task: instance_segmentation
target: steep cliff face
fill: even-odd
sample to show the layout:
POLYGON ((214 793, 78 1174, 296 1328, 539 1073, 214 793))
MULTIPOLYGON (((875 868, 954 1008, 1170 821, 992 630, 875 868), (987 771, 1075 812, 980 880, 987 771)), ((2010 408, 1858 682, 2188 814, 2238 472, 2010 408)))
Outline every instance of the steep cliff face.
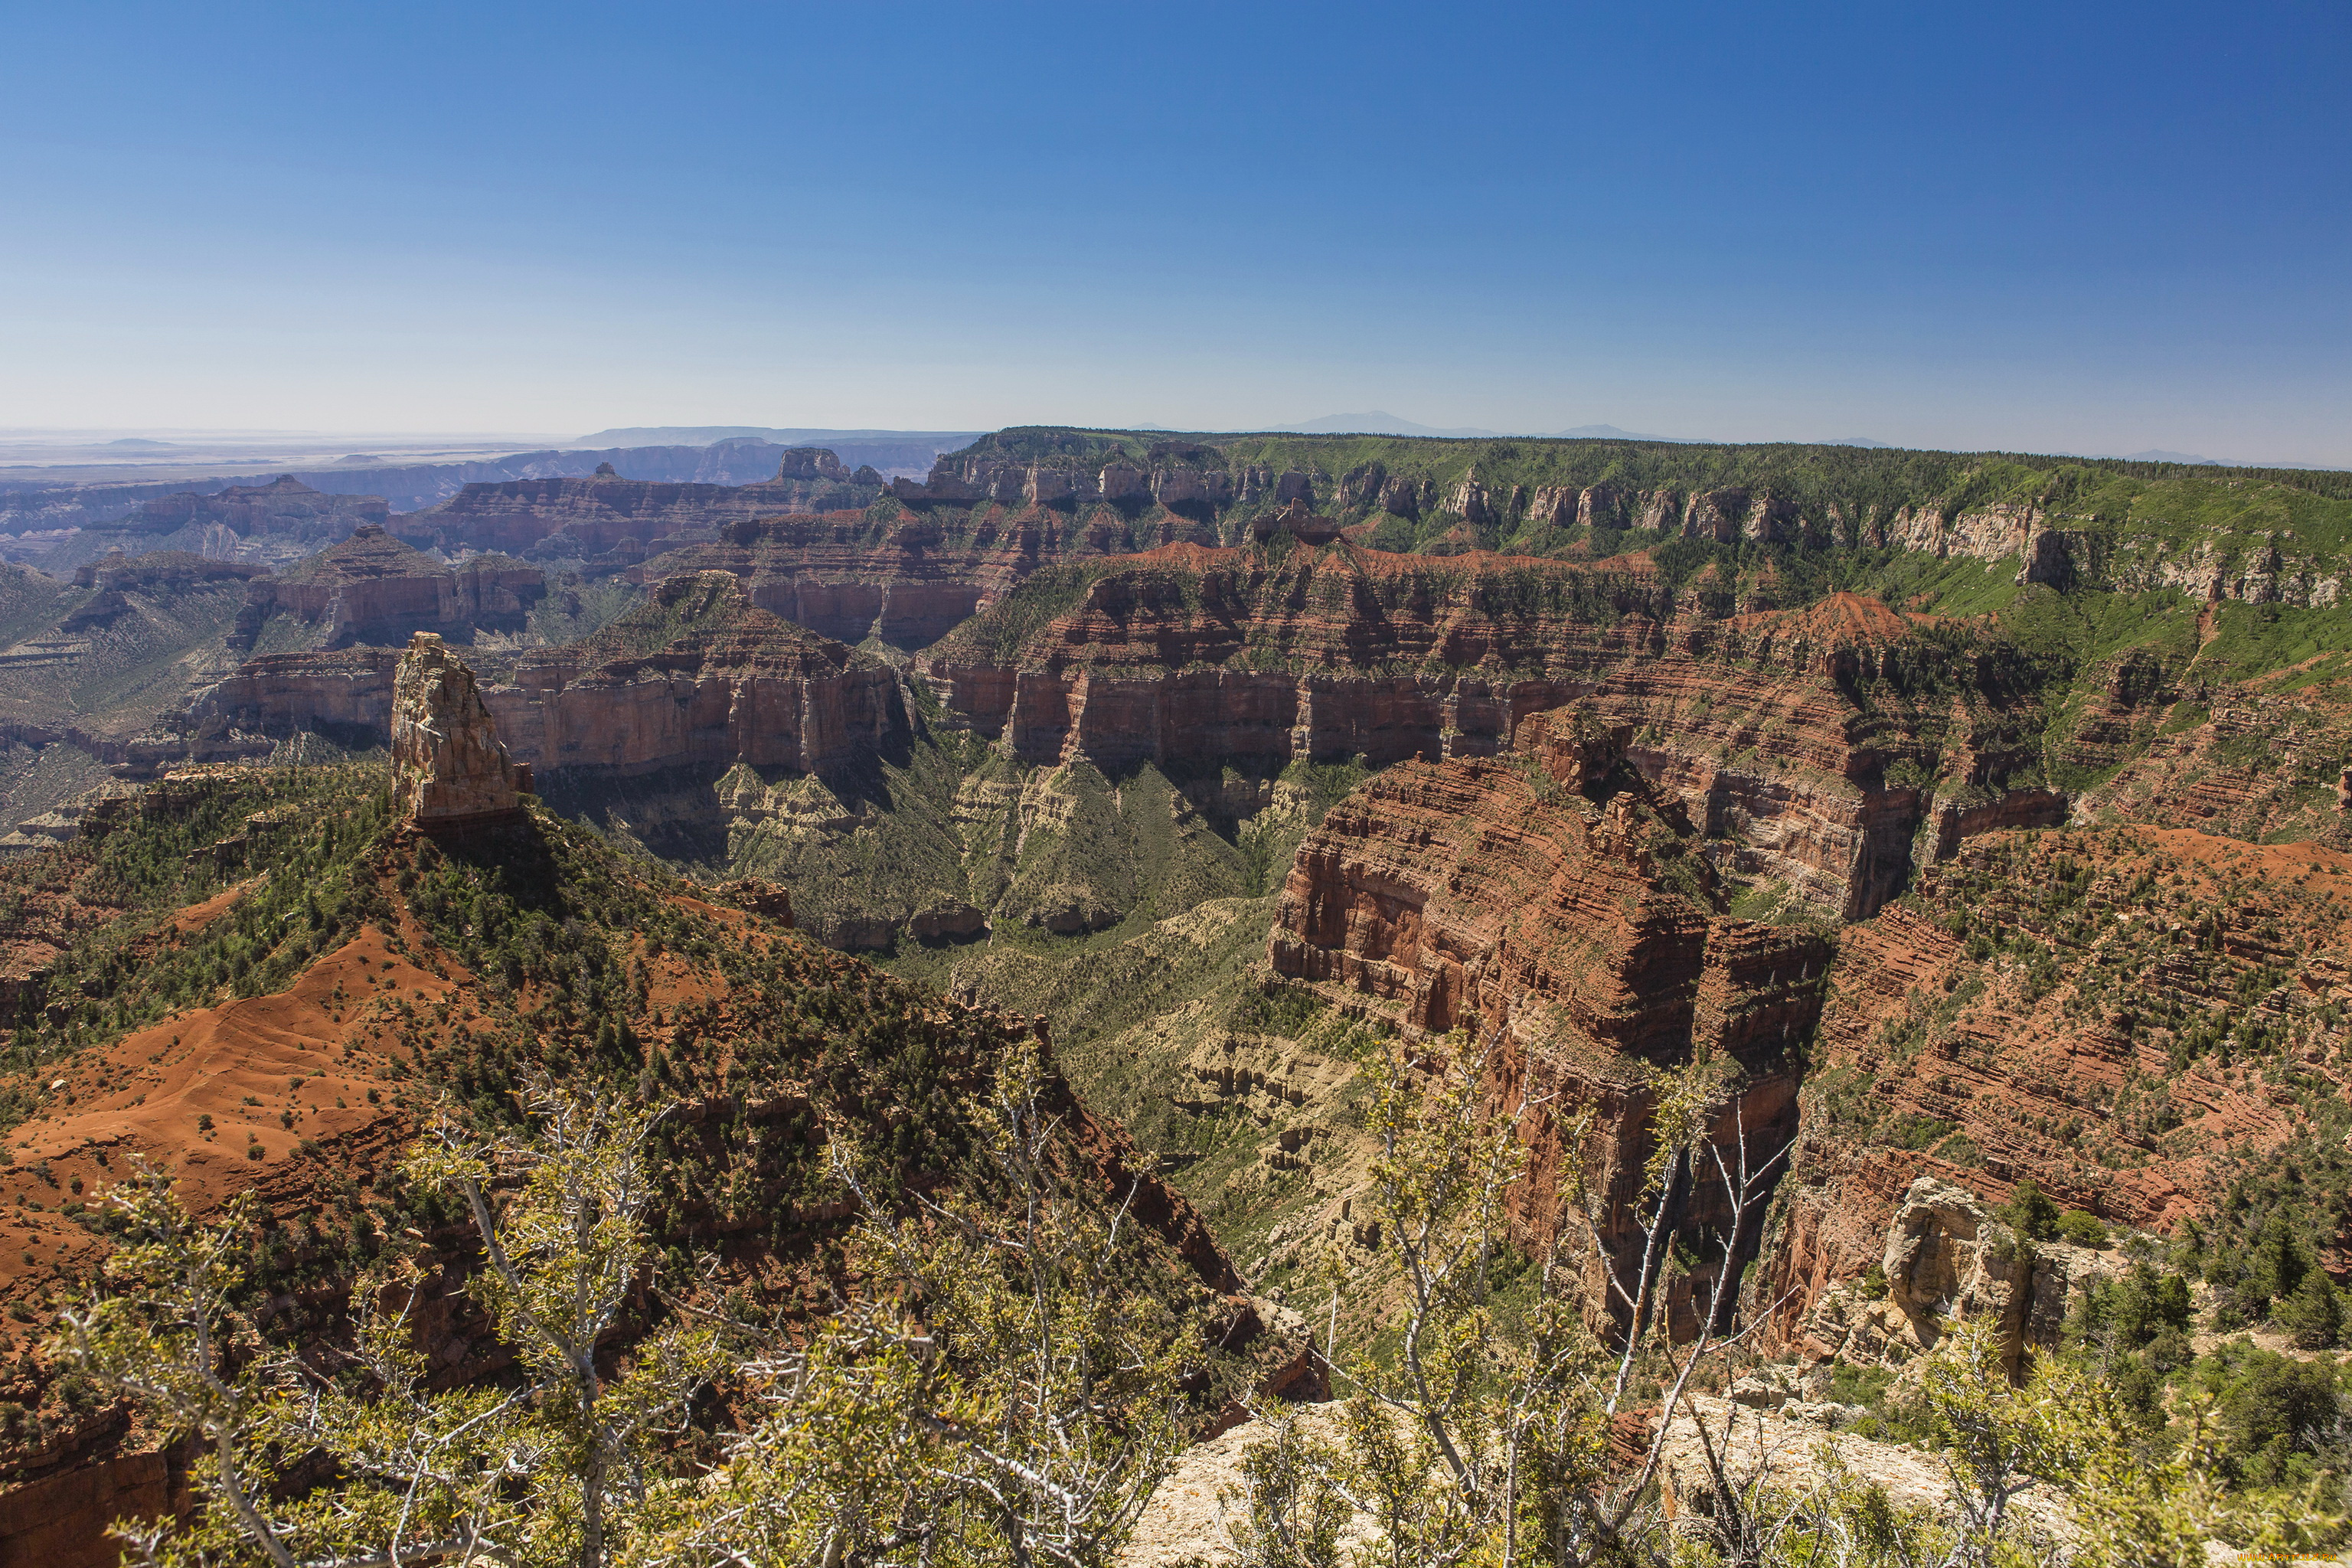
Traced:
POLYGON ((629 777, 677 769, 778 768, 814 773, 866 758, 908 738, 908 719, 896 680, 888 668, 828 639, 808 634, 749 604, 732 576, 714 573, 675 577, 656 586, 645 606, 582 643, 527 653, 516 662, 510 681, 489 689, 486 699, 516 755, 546 775, 560 770, 589 770, 605 777, 629 777))
POLYGON ((1517 718, 1578 696, 1596 669, 1642 646, 1672 613, 1670 593, 1637 562, 1612 572, 1502 557, 1407 558, 1339 545, 1325 550, 1209 549, 1181 543, 1101 566, 1069 569, 1040 581, 933 649, 918 666, 948 709, 1024 759, 1049 763, 1081 754, 1111 770, 1140 761, 1271 765, 1363 756, 1375 763, 1496 749, 1517 718))
MULTIPOLYGON (((2352 858, 2315 843, 2252 847, 2183 828, 2117 826, 1990 833, 1925 873, 1904 900, 1842 933, 1805 1094, 1805 1126, 1787 1186, 1786 1230, 1772 1251, 1764 1299, 1781 1300, 1790 1331, 1835 1338, 1827 1328, 1802 1329, 1831 1282, 1855 1278, 1879 1258, 1880 1238, 1912 1183, 1932 1177, 1998 1200, 2026 1176, 2061 1202, 2129 1226, 2163 1232, 2211 1209, 2232 1183, 2272 1178, 2341 1142, 2330 1109, 2345 1102, 2352 970, 2345 963, 2352 858)), ((2337 1257, 2348 1237, 2333 1229, 2314 1238, 2337 1257)))
POLYGON ((268 655, 247 660, 193 700, 180 729, 176 760, 216 762, 268 753, 272 743, 310 730, 362 750, 390 729, 398 649, 356 647, 332 652, 268 655))
POLYGON ((390 732, 394 809, 400 817, 429 832, 469 827, 518 818, 520 795, 530 789, 530 772, 514 764, 479 694, 472 671, 434 633, 416 633, 395 669, 390 732))
MULTIPOLYGON (((1580 707, 1525 720, 1507 756, 1400 764, 1364 786, 1306 838, 1285 884, 1267 952, 1275 972, 1373 1006, 1413 1034, 1472 1027, 1506 1043, 1498 1094, 1525 1078, 1544 1102, 1518 1128, 1535 1153, 1518 1215, 1533 1230, 1557 1227, 1566 1205, 1587 1205, 1607 1247, 1625 1266, 1655 1105, 1655 1069, 1713 1064, 1715 1135, 1767 1160, 1796 1133, 1797 1047, 1814 1026, 1830 946, 1817 935, 1722 916, 1678 801, 1643 781, 1625 758, 1631 731, 1580 707), (1584 1109, 1594 1112, 1582 1154, 1589 1191, 1562 1190, 1565 1130, 1584 1109)), ((1729 1215, 1697 1205, 1682 1220, 1727 1237, 1729 1215)), ((1760 1227, 1751 1213, 1739 1245, 1751 1253, 1760 1227)), ((1606 1297, 1599 1277, 1587 1282, 1595 1309, 1606 1297)))
POLYGON ((644 580, 690 571, 725 570, 740 578, 752 604, 824 635, 856 644, 870 635, 904 648, 931 645, 975 611, 992 605, 1032 574, 1061 562, 1100 558, 1180 541, 1214 542, 1214 530, 1177 514, 1139 521, 1100 508, 1083 517, 1016 501, 1011 505, 987 503, 950 514, 903 511, 882 520, 863 512, 772 517, 729 524, 716 541, 684 544, 632 574, 644 580))
POLYGON ((2013 584, 2179 591, 2198 599, 2328 607, 2343 594, 2348 565, 2337 545, 2352 499, 2339 479, 2273 470, 2202 470, 2157 463, 1802 447, 1717 447, 1620 440, 1437 441, 1354 436, 1169 437, 1027 426, 997 432, 936 460, 927 481, 898 480, 893 493, 903 504, 944 517, 971 506, 1031 504, 1075 512, 1103 505, 1144 517, 1163 510, 1216 523, 1225 542, 1238 542, 1249 519, 1300 500, 1345 524, 1367 526, 1382 548, 1450 553, 1496 548, 1546 555, 1608 555, 1623 542, 1797 545, 1822 551, 1906 551, 1939 560, 1983 562, 2013 584))
POLYGON ((390 536, 382 527, 368 523, 341 542, 275 577, 255 582, 230 640, 241 652, 253 649, 271 617, 282 616, 301 625, 303 639, 331 649, 360 643, 399 643, 415 630, 429 630, 449 640, 471 641, 478 631, 520 632, 525 626, 530 606, 546 595, 545 577, 538 569, 496 556, 476 556, 453 568, 390 536))
POLYGON ((554 478, 468 484, 448 502, 396 519, 393 531, 404 541, 443 549, 506 552, 532 557, 585 559, 610 565, 627 565, 682 542, 713 540, 724 526, 774 514, 866 507, 883 493, 882 477, 870 468, 848 471, 827 449, 786 449, 775 478, 758 484, 665 483, 621 479, 607 466, 587 479, 554 478))
MULTIPOLYGON (((895 679, 886 667, 749 605, 731 577, 712 574, 676 578, 657 586, 645 605, 580 643, 502 656, 480 694, 509 754, 551 786, 585 775, 610 780, 697 769, 712 775, 740 764, 806 773, 851 763, 908 739, 908 718, 895 679)), ((351 649, 253 658, 196 700, 180 722, 184 755, 213 762, 254 755, 307 729, 361 745, 394 721, 400 658, 390 650, 351 649)))
MULTIPOLYGON (((1527 715, 1580 700, 1636 731, 1627 755, 1648 779, 1680 798, 1727 872, 1783 883, 1799 900, 1843 916, 1865 915, 1901 888, 1937 778, 1972 801, 2006 801, 2016 773, 2038 779, 2039 755, 2018 736, 2030 729, 2035 693, 1999 639, 1933 640, 1933 624, 1846 593, 1801 609, 1731 612, 1773 592, 1769 572, 1739 584, 1705 574, 1676 588, 1641 553, 1587 564, 1488 555, 1401 556, 1341 542, 1329 548, 1210 550, 1183 545, 1039 577, 932 649, 917 666, 948 711, 1019 758, 1048 765, 1084 757, 1109 773, 1138 764, 1274 773, 1291 763, 1492 753, 1527 715)), ((1998 818, 1952 816, 1952 843, 1998 818)))

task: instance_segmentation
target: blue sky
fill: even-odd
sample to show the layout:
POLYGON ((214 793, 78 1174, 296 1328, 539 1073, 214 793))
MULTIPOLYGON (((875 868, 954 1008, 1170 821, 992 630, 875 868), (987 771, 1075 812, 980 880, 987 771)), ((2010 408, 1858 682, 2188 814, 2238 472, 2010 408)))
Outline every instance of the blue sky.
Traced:
POLYGON ((1733 440, 1865 436, 1905 444, 2108 451, 2159 447, 2239 459, 2352 463, 2352 14, 2343 0, 2229 5, 9 5, 0 16, 14 68, 0 102, 0 425, 583 432, 609 425, 698 424, 972 428, 1039 421, 1230 429, 1377 407, 1427 424, 1543 431, 1590 423, 1733 440))

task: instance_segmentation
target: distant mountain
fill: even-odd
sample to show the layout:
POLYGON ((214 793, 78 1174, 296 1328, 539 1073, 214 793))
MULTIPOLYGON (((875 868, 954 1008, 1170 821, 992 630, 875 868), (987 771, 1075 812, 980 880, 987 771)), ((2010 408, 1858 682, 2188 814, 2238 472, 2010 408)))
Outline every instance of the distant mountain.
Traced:
POLYGON ((2127 455, 2125 460, 2161 462, 2210 466, 2224 466, 2220 460, 2206 457, 2161 449, 2153 448, 2127 455))
POLYGON ((1278 432, 1306 434, 1366 434, 1456 438, 1482 438, 1497 437, 1501 432, 1474 427, 1444 428, 1428 426, 1379 410, 1360 413, 1338 415, 1267 428, 1278 432))
POLYGON ((1564 439, 1607 439, 1668 442, 1688 444, 1700 438, 1676 437, 1632 432, 1606 424, 1584 426, 1552 433, 1545 438, 1564 439))
POLYGON ((705 447, 730 440, 751 439, 783 446, 830 446, 843 442, 859 444, 940 442, 941 450, 950 450, 973 441, 982 432, 862 429, 785 428, 744 426, 612 427, 579 437, 574 445, 581 447, 664 446, 705 447))
POLYGON ((1838 446, 1875 449, 1894 449, 1893 445, 1868 437, 1856 436, 1853 437, 1822 438, 1814 444, 1838 446))

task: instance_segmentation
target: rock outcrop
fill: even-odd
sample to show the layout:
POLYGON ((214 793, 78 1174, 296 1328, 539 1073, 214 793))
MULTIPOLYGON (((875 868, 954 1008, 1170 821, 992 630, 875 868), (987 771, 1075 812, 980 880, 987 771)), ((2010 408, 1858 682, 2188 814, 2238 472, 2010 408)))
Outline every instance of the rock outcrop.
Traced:
POLYGON ((302 623, 314 645, 334 649, 360 643, 399 644, 415 631, 428 630, 448 641, 470 641, 480 631, 520 632, 547 589, 543 573, 518 562, 492 555, 473 556, 453 568, 391 536, 382 526, 368 523, 340 543, 276 576, 253 583, 230 643, 240 650, 252 650, 273 616, 302 623))
MULTIPOLYGON (((1715 912, 1707 874, 1678 801, 1646 783, 1625 758, 1631 732, 1583 708, 1523 721, 1509 756, 1401 763, 1334 808, 1302 846, 1285 885, 1268 952, 1274 971, 1386 1015, 1413 1035, 1476 1028, 1505 1044, 1496 1092, 1527 1079, 1542 1102, 1519 1126, 1534 1158, 1517 1213, 1531 1233, 1553 1234, 1569 1205, 1585 1202, 1615 1262, 1628 1268, 1659 1069, 1712 1063, 1718 1092, 1708 1114, 1713 1136, 1766 1161, 1796 1133, 1797 1047, 1811 1035, 1830 947, 1812 933, 1734 920, 1715 912), (1563 1143, 1577 1110, 1593 1111, 1587 1144, 1572 1152, 1563 1143), (1591 1196, 1562 1187, 1560 1173, 1580 1159, 1591 1196)), ((1681 1224, 1728 1239, 1732 1216, 1706 1197, 1691 1202, 1681 1224)), ((1760 1231, 1760 1204, 1742 1223, 1741 1255, 1752 1257, 1760 1231)), ((1598 1276, 1586 1283, 1596 1310, 1608 1297, 1598 1276)), ((1669 1298, 1669 1311, 1687 1313, 1687 1295, 1669 1298)))
POLYGON ((2063 1243, 2026 1241, 1993 1215, 1975 1192, 1932 1176, 1920 1176, 1902 1194, 1886 1223, 1884 1250, 1877 1261, 1885 1294, 1874 1298, 1857 1285, 1825 1292, 1804 1321, 1800 1342, 1810 1354, 1861 1364, 1898 1364, 1934 1348, 1956 1321, 1990 1321, 2005 1368, 2019 1376, 2028 1350, 2058 1350, 2068 1312, 2081 1302, 2089 1283, 2122 1273, 2126 1265, 2110 1255, 2063 1243))
POLYGON ((1443 558, 1391 554, 1347 544, 1288 552, 1175 546, 1037 579, 930 650, 918 664, 948 712, 1026 762, 1055 764, 1084 757, 1111 773, 1146 762, 1166 768, 1273 773, 1292 763, 1491 754, 1525 716, 1580 699, 1638 733, 1626 756, 1649 780, 1678 796, 1727 871, 1787 882, 1801 901, 1844 917, 1866 916, 1904 886, 1922 816, 1941 807, 1912 777, 1944 776, 1972 803, 1942 815, 1939 845, 2064 805, 2046 790, 2012 807, 2008 775, 2039 766, 2039 753, 2016 744, 2012 715, 2031 699, 2010 679, 2003 649, 1978 658, 1922 638, 1923 625, 1862 596, 1843 594, 1802 609, 1737 612, 1739 600, 1769 594, 1769 574, 1744 588, 1705 575, 1676 588, 1642 554, 1586 564, 1475 552, 1443 558), (1902 674, 1915 658, 1949 673, 1960 723, 1902 674))
MULTIPOLYGON (((2028 1176, 2059 1204, 2158 1234, 2200 1213, 2230 1180, 2269 1164, 2299 1134, 2296 1100, 2216 1055, 2252 1039, 2284 1041, 2294 1069, 2323 1097, 2344 1096, 2352 1075, 2336 1046, 2352 992, 2343 894, 2352 890, 2352 857, 2314 843, 2251 847, 2190 830, 2119 826, 1999 831, 1968 842, 1952 859, 1924 869, 1909 897, 1841 934, 1804 1095, 1805 1111, 1759 1299, 1780 1303, 1783 1332, 1835 1342, 1814 1320, 1836 1289, 1885 1258, 1887 1232, 1922 1183, 1997 1203, 2028 1176)), ((2352 1237, 2318 1236, 2317 1245, 2340 1258, 2352 1237)))
POLYGON ((771 515, 865 508, 883 494, 882 477, 868 468, 851 472, 828 449, 785 448, 775 478, 758 484, 667 483, 622 479, 609 466, 587 479, 551 478, 469 484, 446 503, 397 518, 393 530, 403 540, 451 552, 460 549, 509 552, 537 558, 585 560, 606 566, 634 565, 651 553, 692 542, 715 540, 725 527, 771 515))
POLYGON ((427 831, 445 831, 512 819, 520 812, 520 795, 530 790, 530 773, 510 761, 470 671, 436 634, 419 632, 402 655, 395 675, 390 735, 394 812, 427 831))
POLYGON ((751 605, 731 575, 714 573, 675 577, 655 586, 645 607, 582 643, 527 653, 517 661, 511 682, 489 689, 486 699, 515 752, 547 778, 570 770, 614 780, 684 768, 721 772, 738 765, 814 773, 854 763, 907 741, 908 719, 897 681, 887 668, 829 639, 811 635, 751 605))

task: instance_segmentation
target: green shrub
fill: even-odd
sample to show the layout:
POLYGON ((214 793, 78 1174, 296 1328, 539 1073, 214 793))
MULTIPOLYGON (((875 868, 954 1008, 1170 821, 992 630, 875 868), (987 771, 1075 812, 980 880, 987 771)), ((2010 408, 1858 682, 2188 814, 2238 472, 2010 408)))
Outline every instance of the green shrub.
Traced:
POLYGON ((2272 1317, 2277 1327, 2289 1335, 2299 1348, 2314 1350, 2329 1348, 2337 1342, 2343 1327, 2343 1309, 2337 1291, 2323 1272, 2315 1268, 2309 1270, 2293 1292, 2276 1303, 2272 1317))
POLYGON ((2036 1241, 2049 1239, 2055 1232, 2060 1217, 2059 1206, 2029 1176, 2017 1182, 2007 1204, 2002 1206, 1999 1215, 2022 1238, 2036 1241))
POLYGON ((2109 1239, 2107 1227, 2097 1216, 2084 1210, 2068 1209, 2058 1216, 2055 1228, 2059 1238, 2076 1246, 2095 1249, 2105 1248, 2109 1239))

